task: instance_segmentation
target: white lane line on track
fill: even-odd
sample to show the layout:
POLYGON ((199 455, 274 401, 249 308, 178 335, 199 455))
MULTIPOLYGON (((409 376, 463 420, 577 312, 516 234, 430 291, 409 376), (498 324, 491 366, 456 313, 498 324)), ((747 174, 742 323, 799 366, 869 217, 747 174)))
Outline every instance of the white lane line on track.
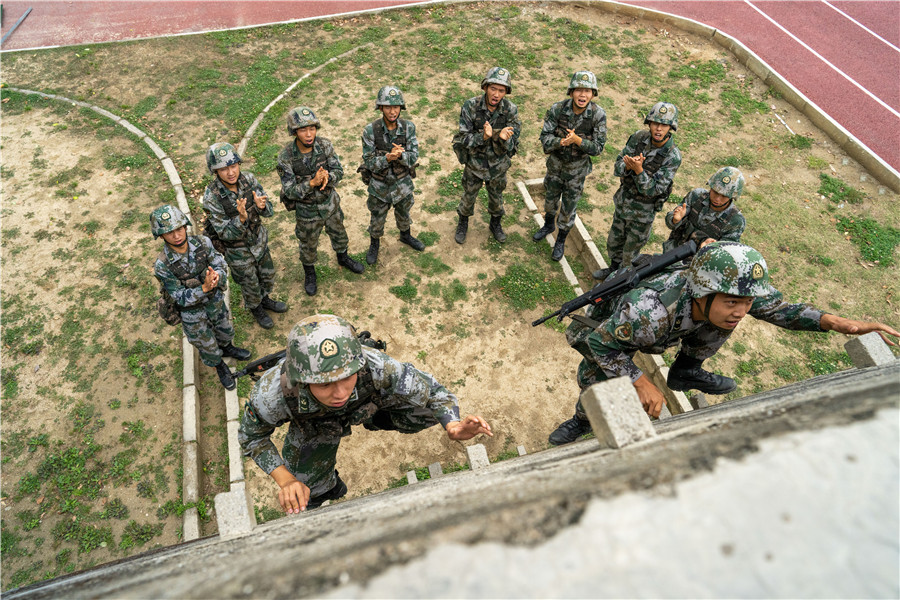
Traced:
POLYGON ((900 113, 895 109, 883 101, 828 60, 760 9, 752 4, 749 0, 743 0, 746 4, 756 11, 806 49, 860 90, 898 118, 900 118, 900 113))
POLYGON ((900 48, 890 42, 873 31, 843 11, 829 3, 827 0, 822 0, 823 3, 839 13, 852 22, 889 46, 896 51, 900 53, 900 48))

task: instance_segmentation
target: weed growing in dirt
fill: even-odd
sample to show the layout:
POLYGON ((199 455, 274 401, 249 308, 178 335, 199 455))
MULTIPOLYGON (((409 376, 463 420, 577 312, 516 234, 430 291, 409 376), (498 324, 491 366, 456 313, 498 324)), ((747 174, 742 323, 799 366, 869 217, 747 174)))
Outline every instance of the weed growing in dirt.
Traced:
POLYGON ((857 245, 863 258, 884 267, 892 266, 894 262, 894 251, 900 242, 900 230, 882 225, 873 219, 867 218, 856 219, 847 217, 839 217, 837 221, 837 229, 857 245))
POLYGON ((821 184, 817 192, 836 203, 845 202, 851 204, 860 204, 865 198, 865 194, 854 188, 840 179, 823 173, 820 176, 821 184))

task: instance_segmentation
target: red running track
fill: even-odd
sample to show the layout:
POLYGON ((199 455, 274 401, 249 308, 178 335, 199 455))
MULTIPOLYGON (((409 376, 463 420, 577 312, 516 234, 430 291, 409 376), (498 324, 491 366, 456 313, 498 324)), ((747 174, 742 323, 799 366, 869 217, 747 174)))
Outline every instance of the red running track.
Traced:
MULTIPOLYGON (((720 0, 673 1, 665 0, 624 0, 628 3, 701 21, 739 40, 841 125, 894 168, 900 171, 900 144, 895 136, 900 129, 900 1, 796 0, 762 1, 720 0), (806 48, 760 13, 764 13, 807 45, 806 48), (855 85, 836 71, 836 67, 859 85, 855 85)), ((6 50, 134 39, 256 25, 377 8, 414 4, 415 0, 310 1, 229 1, 213 2, 169 0, 146 1, 22 1, 3 2, 4 16, 0 34, 5 35, 29 6, 34 10, 2 46, 6 50)))

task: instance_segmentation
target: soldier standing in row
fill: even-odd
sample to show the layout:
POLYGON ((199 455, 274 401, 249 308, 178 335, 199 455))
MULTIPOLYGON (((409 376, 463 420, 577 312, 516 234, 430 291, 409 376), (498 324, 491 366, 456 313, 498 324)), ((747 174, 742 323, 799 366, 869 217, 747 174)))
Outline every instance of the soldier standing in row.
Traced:
POLYGON ((364 272, 364 266, 348 255, 348 237, 343 223, 344 215, 340 205, 340 198, 335 188, 343 176, 343 169, 331 143, 327 138, 316 136, 322 124, 310 108, 303 106, 291 109, 287 117, 287 131, 293 139, 279 152, 277 168, 282 184, 281 199, 288 210, 295 210, 296 221, 295 234, 299 241, 300 258, 304 268, 304 290, 311 297, 317 293, 316 267, 318 242, 323 226, 331 241, 332 248, 336 252, 338 264, 357 274, 364 272))
POLYGON ((580 71, 575 73, 571 79, 567 93, 572 98, 554 104, 546 113, 540 138, 543 150, 548 155, 546 160, 544 224, 533 236, 533 241, 540 241, 555 230, 558 224, 559 231, 551 256, 552 260, 559 261, 563 257, 567 235, 575 223, 577 201, 582 197, 585 178, 592 170, 591 156, 599 155, 603 150, 606 140, 606 113, 591 100, 598 94, 597 79, 591 71, 580 71))
POLYGON ((225 304, 223 292, 227 283, 226 262, 205 236, 188 236, 186 227, 192 225, 182 211, 172 205, 165 205, 151 212, 150 223, 154 238, 162 237, 166 244, 154 263, 154 272, 170 302, 179 313, 184 334, 190 343, 197 348, 203 363, 216 369, 220 381, 226 389, 233 390, 236 386, 233 375, 222 357, 231 357, 242 361, 250 359, 251 351, 233 346, 234 331, 230 314, 225 304))
POLYGON ((467 100, 462 107, 459 120, 459 130, 453 139, 453 148, 461 164, 465 165, 463 176, 463 196, 457 208, 459 219, 455 237, 456 243, 463 244, 466 238, 469 218, 474 214, 474 207, 478 192, 484 186, 488 191, 490 222, 489 229, 497 242, 503 243, 507 239, 500 223, 504 213, 502 194, 507 185, 507 173, 517 149, 521 128, 516 105, 505 97, 511 93, 511 77, 508 70, 498 67, 490 69, 480 85, 485 94, 467 100))
POLYGON ((400 89, 394 86, 384 86, 377 93, 375 110, 382 112, 382 117, 365 126, 362 136, 362 164, 359 171, 368 187, 368 197, 367 206, 371 214, 369 229, 370 245, 366 255, 366 262, 371 265, 376 264, 388 212, 393 208, 396 224, 400 232, 400 241, 419 252, 424 251, 425 245, 411 234, 411 209, 414 203, 414 187, 413 180, 418 159, 418 144, 415 125, 411 121, 400 118, 400 112, 406 108, 400 89))
MULTIPOLYGON (((739 243, 727 241, 708 244, 697 252, 689 267, 663 272, 640 283, 636 288, 609 302, 591 306, 586 315, 591 325, 574 319, 566 333, 569 344, 584 356, 578 367, 578 385, 583 390, 600 381, 621 376, 630 377, 646 413, 657 418, 664 402, 663 394, 633 362, 635 352, 660 354, 670 347, 681 345, 667 379, 669 389, 683 391, 694 389, 713 394, 727 394, 736 388, 735 380, 701 369, 702 362, 716 353, 747 314, 786 329, 863 335, 873 330, 900 337, 900 332, 880 323, 851 320, 824 312, 809 304, 787 304, 780 292, 770 286, 767 265, 759 251, 739 243)), ((549 437, 550 443, 557 445, 573 442, 592 429, 579 400, 573 417, 560 425, 549 437)))
POLYGON ((614 196, 615 211, 607 242, 607 250, 610 266, 592 273, 595 278, 602 280, 622 266, 627 269, 650 237, 655 216, 671 193, 674 177, 682 161, 680 150, 674 145, 673 133, 677 130, 677 108, 672 103, 657 102, 644 120, 649 129, 638 131, 631 136, 617 158, 614 167, 614 175, 620 178, 621 184, 614 196))
POLYGON ((700 247, 705 241, 739 241, 746 225, 746 221, 736 203, 743 190, 745 181, 741 171, 733 167, 724 167, 716 172, 708 181, 709 189, 699 188, 693 190, 684 197, 683 203, 667 214, 665 220, 667 227, 672 230, 668 240, 662 244, 665 252, 692 240, 700 247))
POLYGON ((204 231, 216 247, 220 246, 235 282, 240 286, 245 306, 262 328, 272 328, 274 323, 266 311, 281 313, 288 311, 285 303, 273 300, 269 297, 274 283, 275 271, 268 245, 268 231, 261 221, 261 217, 269 218, 274 214, 273 207, 263 189, 253 174, 241 170, 242 158, 230 143, 215 143, 209 147, 206 156, 207 166, 214 179, 207 187, 204 194, 203 207, 207 215, 207 226, 204 231))
POLYGON ((414 434, 440 423, 451 440, 467 440, 479 434, 492 435, 490 426, 478 415, 460 419, 457 398, 431 376, 378 350, 362 346, 353 327, 342 318, 332 315, 314 315, 297 323, 288 336, 287 355, 279 364, 264 373, 253 389, 243 411, 238 437, 245 456, 252 458, 279 486, 278 500, 288 514, 319 507, 324 501, 342 498, 348 492, 336 469, 337 452, 342 437, 350 435, 352 425, 362 424, 368 430, 391 430, 414 434), (283 423, 291 423, 280 456, 269 436, 283 423))

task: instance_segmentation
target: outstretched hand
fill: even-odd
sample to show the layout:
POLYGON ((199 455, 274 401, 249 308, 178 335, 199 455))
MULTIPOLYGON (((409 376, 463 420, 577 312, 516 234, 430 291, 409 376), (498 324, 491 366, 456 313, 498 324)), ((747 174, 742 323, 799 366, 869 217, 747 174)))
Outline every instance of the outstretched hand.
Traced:
POLYGON ((490 425, 480 416, 472 415, 468 415, 460 421, 454 421, 447 424, 446 429, 447 435, 451 440, 462 441, 470 439, 479 434, 485 434, 492 437, 493 435, 490 425))
POLYGON ((820 325, 824 331, 834 331, 849 335, 863 335, 874 331, 878 333, 883 340, 890 346, 898 345, 887 337, 889 335, 900 339, 900 332, 882 323, 853 320, 831 314, 824 314, 820 322, 820 325))

